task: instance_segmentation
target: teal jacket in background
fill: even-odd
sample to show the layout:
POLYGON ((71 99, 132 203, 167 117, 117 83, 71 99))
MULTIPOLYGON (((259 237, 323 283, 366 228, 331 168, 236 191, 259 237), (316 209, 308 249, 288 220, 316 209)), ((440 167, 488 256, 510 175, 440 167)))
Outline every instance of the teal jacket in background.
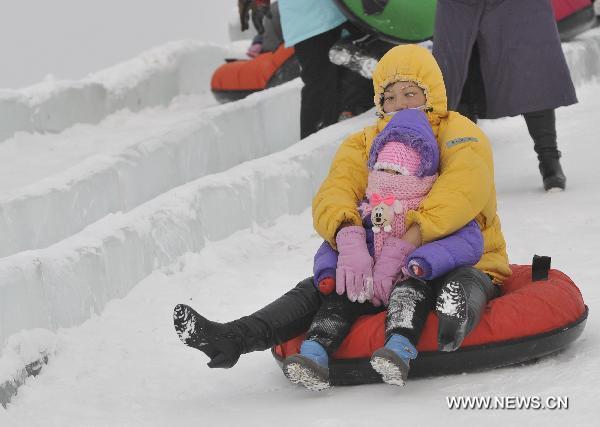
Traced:
POLYGON ((340 25, 347 20, 347 19, 337 7, 332 0, 278 0, 282 28, 284 41, 286 47, 290 47, 309 38, 325 32, 334 28, 340 25))

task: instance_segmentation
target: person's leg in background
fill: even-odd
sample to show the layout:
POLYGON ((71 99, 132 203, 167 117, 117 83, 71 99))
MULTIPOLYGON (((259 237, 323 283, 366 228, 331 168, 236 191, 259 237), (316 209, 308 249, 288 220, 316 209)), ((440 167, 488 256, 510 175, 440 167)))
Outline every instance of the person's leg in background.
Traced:
POLYGON ((301 66, 301 78, 304 83, 301 94, 301 109, 300 118, 301 138, 304 138, 325 126, 335 123, 338 119, 339 111, 338 87, 339 83, 339 67, 331 63, 329 59, 329 50, 340 37, 342 25, 333 29, 300 42, 295 45, 295 54, 301 66))
POLYGON ((566 179, 559 161, 561 154, 557 148, 555 117, 554 110, 559 107, 571 105, 577 102, 576 94, 564 53, 562 49, 554 15, 550 2, 543 0, 533 0, 526 2, 515 0, 505 0, 501 2, 494 2, 494 7, 486 9, 481 21, 481 29, 477 41, 479 48, 481 69, 485 84, 487 100, 487 118, 494 118, 523 115, 539 160, 539 166, 545 190, 563 190, 566 186, 566 179))
POLYGON ((474 45, 478 39, 479 23, 486 7, 488 2, 472 0, 467 1, 457 0, 438 0, 436 4, 436 13, 433 40, 434 40, 432 52, 442 72, 446 89, 448 110, 457 111, 463 92, 463 88, 467 81, 470 68, 474 45))
MULTIPOLYGON (((373 96, 373 85, 372 80, 364 77, 357 72, 347 67, 339 67, 340 84, 338 85, 340 105, 339 111, 338 122, 363 113, 373 107, 374 103, 373 96)), ((381 58, 393 45, 386 42, 380 41, 373 37, 369 37, 359 28, 350 22, 343 23, 344 32, 348 32, 346 38, 355 42, 361 41, 357 46, 359 46, 374 57, 381 58)))
POLYGON ((340 72, 340 79, 341 83, 339 87, 340 109, 340 113, 338 117, 338 121, 344 120, 358 115, 372 108, 374 104, 373 99, 373 85, 371 80, 367 79, 345 67, 339 67, 343 69, 340 72))
POLYGON ((554 109, 550 109, 540 111, 524 113, 523 115, 529 132, 534 142, 534 149, 537 154, 540 172, 542 176, 544 188, 547 192, 554 189, 560 190, 564 190, 566 186, 566 179, 559 160, 561 156, 561 152, 557 149, 557 138, 554 109))
POLYGON ((463 87, 460 101, 457 107, 457 111, 475 123, 481 118, 485 118, 486 102, 485 89, 481 71, 479 50, 476 42, 472 50, 468 68, 467 78, 463 87))

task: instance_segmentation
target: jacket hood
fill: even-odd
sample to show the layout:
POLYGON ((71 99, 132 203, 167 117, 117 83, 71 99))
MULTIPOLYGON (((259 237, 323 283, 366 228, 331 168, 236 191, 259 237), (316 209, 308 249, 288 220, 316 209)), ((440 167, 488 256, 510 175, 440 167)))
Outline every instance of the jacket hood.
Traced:
POLYGON ((422 46, 411 44, 397 46, 391 49, 380 59, 373 73, 374 99, 377 113, 380 118, 378 126, 381 130, 390 119, 384 114, 382 104, 384 90, 388 85, 400 81, 412 81, 424 90, 426 98, 426 108, 427 116, 434 130, 434 134, 437 134, 437 126, 442 118, 448 115, 446 91, 441 71, 431 52, 422 46))
POLYGON ((385 127, 375 138, 371 147, 369 155, 368 164, 369 169, 373 169, 379 153, 386 144, 391 141, 396 141, 405 144, 416 151, 421 155, 421 161, 416 176, 431 176, 437 173, 439 162, 439 149, 431 126, 425 113, 419 110, 409 109, 405 109, 395 113, 385 127))

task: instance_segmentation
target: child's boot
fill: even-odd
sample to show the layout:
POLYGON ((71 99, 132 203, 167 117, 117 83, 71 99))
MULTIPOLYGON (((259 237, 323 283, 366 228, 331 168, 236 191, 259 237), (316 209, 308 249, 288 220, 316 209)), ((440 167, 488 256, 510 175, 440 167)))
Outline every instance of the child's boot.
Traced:
POLYGON ((289 357, 285 359, 283 369, 285 376, 294 383, 300 384, 309 389, 315 391, 320 391, 330 387, 329 379, 328 356, 326 351, 317 341, 307 340, 302 343, 300 353, 289 357))
POLYGON ((392 385, 403 386, 407 378, 410 367, 410 360, 416 358, 418 352, 414 345, 404 336, 397 334, 393 334, 387 341, 385 346, 375 351, 372 356, 370 362, 374 370, 380 374, 384 382, 392 385))

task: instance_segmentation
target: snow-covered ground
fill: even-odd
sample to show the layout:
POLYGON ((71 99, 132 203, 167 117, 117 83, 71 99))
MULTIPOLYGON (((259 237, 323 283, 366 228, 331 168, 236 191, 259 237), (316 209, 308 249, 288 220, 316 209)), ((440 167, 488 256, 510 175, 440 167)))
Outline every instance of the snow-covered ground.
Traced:
MULTIPOLYGON (((600 376, 596 355, 600 348, 600 325, 594 314, 600 298, 596 257, 600 232, 600 206, 597 129, 600 106, 600 79, 578 84, 579 105, 557 110, 558 137, 569 187, 565 193, 544 194, 529 134, 521 117, 480 123, 493 143, 500 215, 512 263, 529 263, 534 253, 552 256, 553 266, 569 274, 581 289, 591 314, 582 337, 566 350, 534 364, 471 374, 411 380, 403 390, 385 385, 334 388, 318 395, 288 383, 268 352, 245 355, 235 368, 223 371, 207 369, 204 354, 181 345, 171 325, 174 304, 185 302, 213 320, 225 321, 254 311, 310 275, 313 255, 321 240, 311 228, 310 198, 325 173, 337 145, 348 134, 372 121, 372 112, 330 127, 296 144, 299 82, 293 82, 227 106, 212 106, 210 99, 199 95, 180 96, 139 112, 125 111, 110 114, 98 124, 80 124, 55 134, 17 133, 0 144, 0 231, 21 219, 19 239, 24 239, 38 212, 57 233, 36 234, 24 247, 5 245, 0 268, 0 385, 42 353, 50 356, 39 376, 27 378, 5 410, 0 406, 0 426, 168 426, 180 423, 208 426, 253 425, 332 426, 360 426, 370 423, 425 425, 470 425, 476 422, 492 425, 591 425, 600 413, 595 399, 600 376), (107 159, 124 155, 132 165, 138 160, 127 151, 135 146, 141 160, 152 154, 155 147, 176 145, 185 140, 189 147, 177 155, 165 154, 167 166, 181 165, 182 158, 203 163, 203 172, 155 183, 156 163, 126 173, 155 187, 133 204, 99 184, 79 193, 72 183, 99 170, 99 164, 118 171, 107 159), (448 410, 446 396, 558 396, 569 398, 569 410, 448 410), (50 215, 61 208, 59 198, 50 204, 52 191, 72 191, 76 198, 118 200, 122 207, 106 206, 99 218, 88 217, 86 209, 97 209, 86 203, 67 204, 63 218, 50 215), (8 202, 43 195, 19 217, 11 217, 8 202), (213 133, 181 131, 210 114, 213 133), (205 157, 189 156, 191 147, 200 147, 222 137, 206 150, 205 157), (269 124, 261 121, 268 112, 279 116, 269 124), (74 218, 89 219, 73 227, 74 218)), ((574 74, 586 75, 584 67, 598 62, 582 55, 574 74)))

